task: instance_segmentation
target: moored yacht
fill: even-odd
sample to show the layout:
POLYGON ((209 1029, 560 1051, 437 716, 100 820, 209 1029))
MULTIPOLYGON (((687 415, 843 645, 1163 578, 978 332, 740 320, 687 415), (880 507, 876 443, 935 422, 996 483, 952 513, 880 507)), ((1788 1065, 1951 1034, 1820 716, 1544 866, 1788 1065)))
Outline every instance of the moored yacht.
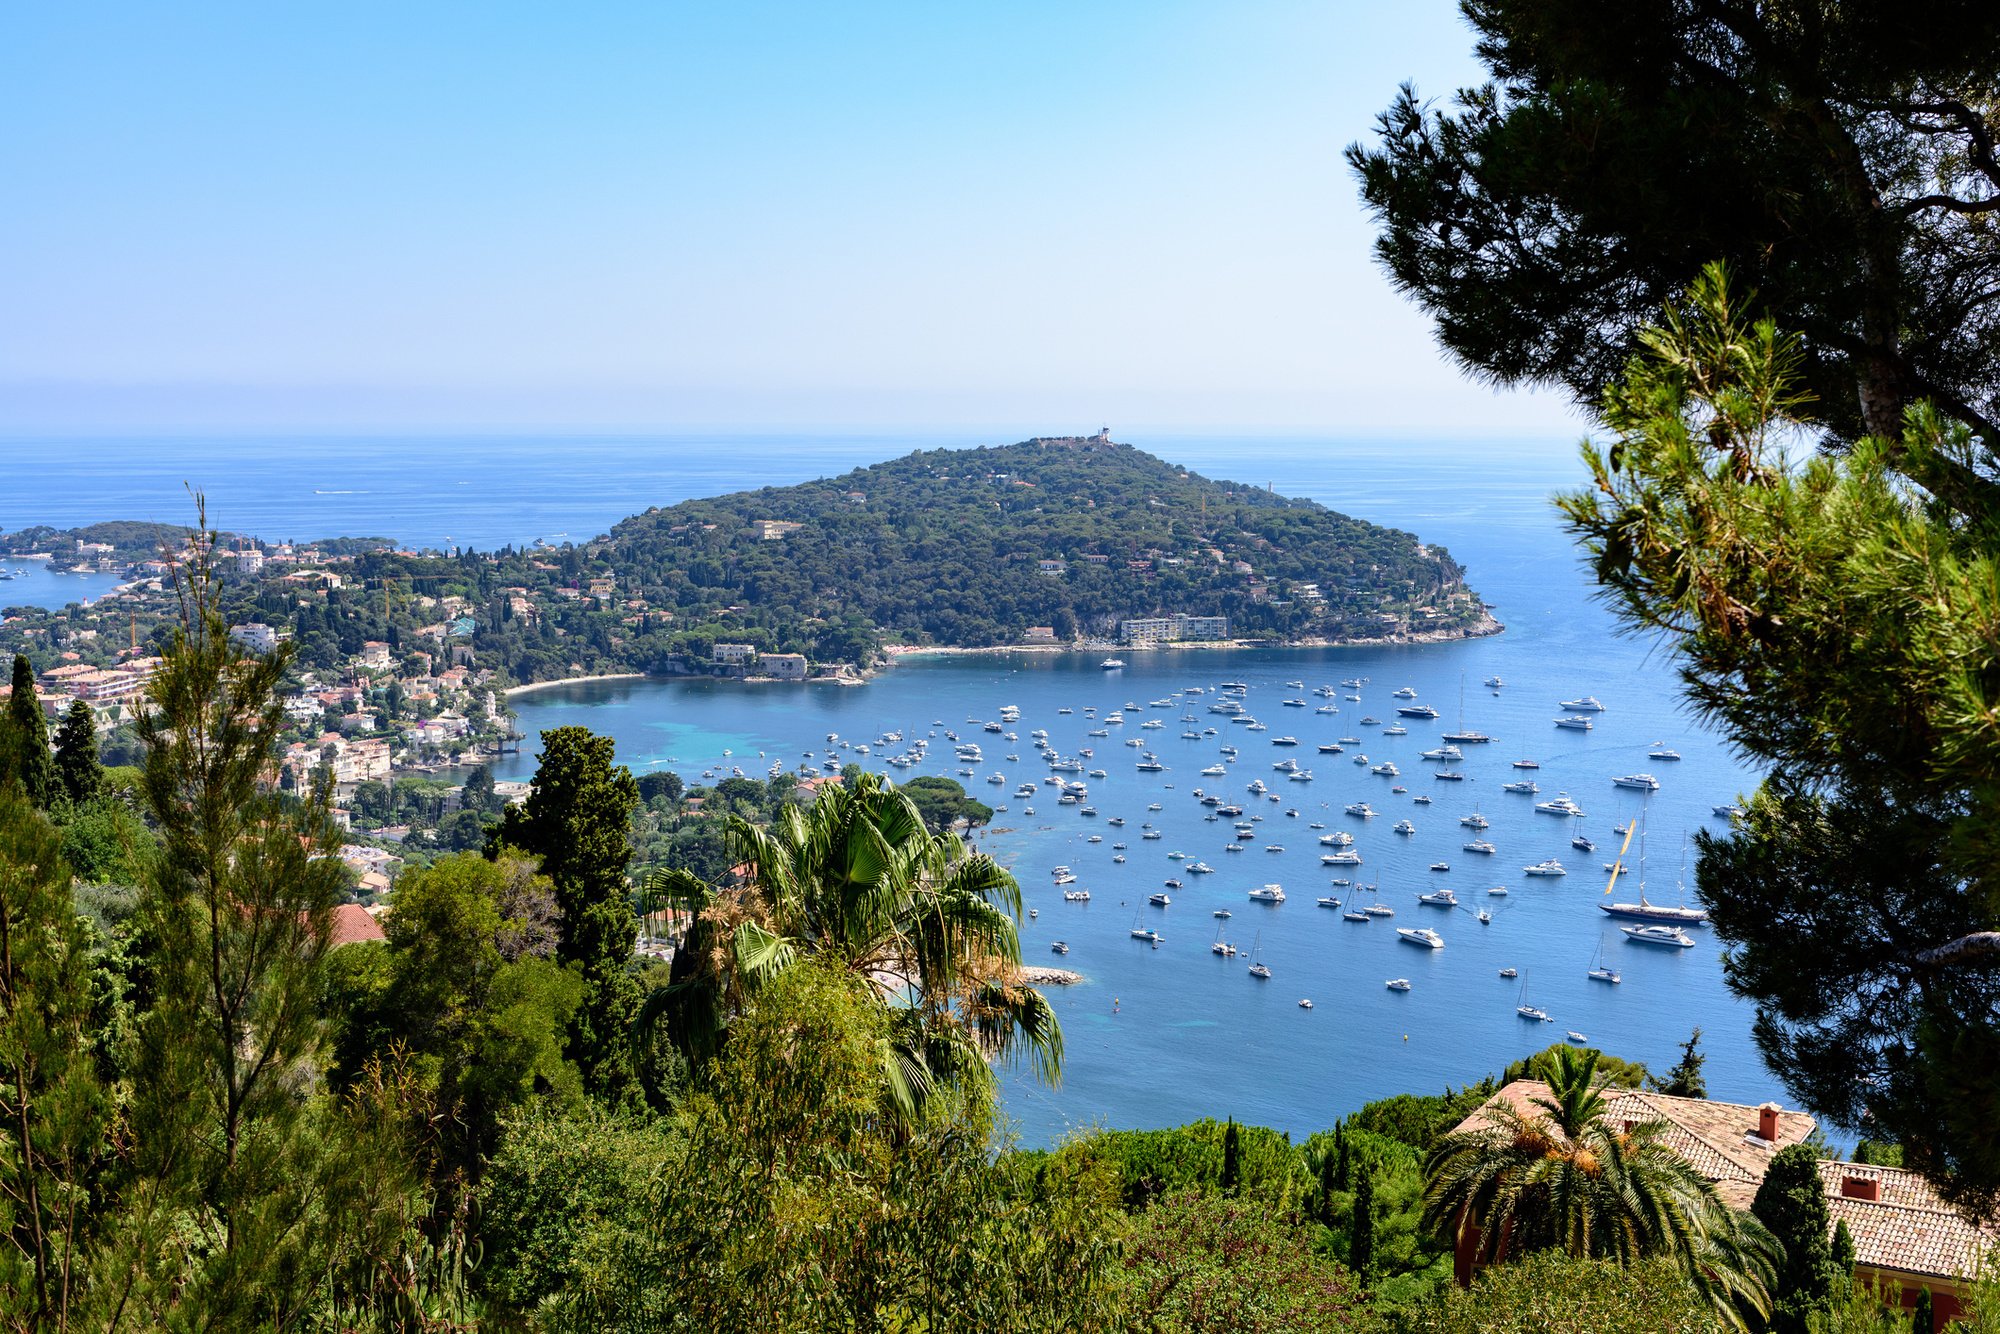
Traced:
POLYGON ((1559 877, 1567 875, 1567 870, 1557 859, 1551 858, 1538 863, 1523 867, 1524 874, 1541 877, 1559 877))
POLYGON ((1443 949, 1445 942, 1437 932, 1429 928, 1397 928, 1397 936, 1405 943, 1415 945, 1430 949, 1443 949))
POLYGON ((1558 706, 1572 712, 1601 712, 1605 710, 1605 706, 1594 696, 1585 696, 1578 699, 1561 701, 1558 706))
POLYGON ((1691 948, 1695 942, 1685 931, 1676 926, 1661 924, 1620 927, 1621 931, 1633 942, 1677 948, 1691 948))
POLYGON ((1572 730, 1592 730, 1594 726, 1593 720, 1587 716, 1579 715, 1567 715, 1554 720, 1556 727, 1572 730))
POLYGON ((1648 773, 1635 773, 1626 775, 1617 776, 1612 779, 1614 786, 1645 791, 1657 791, 1660 786, 1659 779, 1648 773))
POLYGON ((1585 814, 1575 801, 1564 794, 1560 794, 1553 799, 1535 804, 1535 810, 1539 813, 1580 818, 1585 814))

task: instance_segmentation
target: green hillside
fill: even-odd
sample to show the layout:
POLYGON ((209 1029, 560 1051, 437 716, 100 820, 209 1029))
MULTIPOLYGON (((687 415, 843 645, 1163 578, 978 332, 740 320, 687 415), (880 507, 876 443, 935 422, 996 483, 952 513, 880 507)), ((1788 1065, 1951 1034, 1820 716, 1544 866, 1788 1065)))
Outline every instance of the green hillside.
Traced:
POLYGON ((620 585, 685 615, 733 605, 756 608, 765 623, 865 620, 889 635, 964 646, 1017 642, 1031 625, 1111 634, 1121 618, 1169 614, 1228 615, 1235 635, 1341 639, 1473 630, 1484 618, 1457 565, 1444 550, 1310 502, 1188 472, 1136 449, 1097 438, 1062 438, 988 448, 923 451, 828 479, 686 502, 624 520, 594 552, 616 568, 620 585), (1043 561, 1062 561, 1061 572, 1043 572, 1043 561))

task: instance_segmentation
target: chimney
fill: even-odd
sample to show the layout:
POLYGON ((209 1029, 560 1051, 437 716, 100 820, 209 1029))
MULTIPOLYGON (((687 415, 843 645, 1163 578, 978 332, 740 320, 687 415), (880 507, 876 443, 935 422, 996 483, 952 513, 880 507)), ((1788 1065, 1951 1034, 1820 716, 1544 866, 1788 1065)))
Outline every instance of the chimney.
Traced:
POLYGON ((1780 1110, 1779 1105, 1773 1102, 1768 1102, 1759 1106, 1758 1111, 1759 1116, 1758 1133, 1761 1138, 1770 1143, 1775 1144, 1779 1137, 1779 1122, 1780 1110))
POLYGON ((1879 1201, 1881 1194, 1881 1182, 1874 1178, 1850 1175, 1845 1175, 1841 1182, 1840 1193, 1843 1197, 1867 1201, 1879 1201))

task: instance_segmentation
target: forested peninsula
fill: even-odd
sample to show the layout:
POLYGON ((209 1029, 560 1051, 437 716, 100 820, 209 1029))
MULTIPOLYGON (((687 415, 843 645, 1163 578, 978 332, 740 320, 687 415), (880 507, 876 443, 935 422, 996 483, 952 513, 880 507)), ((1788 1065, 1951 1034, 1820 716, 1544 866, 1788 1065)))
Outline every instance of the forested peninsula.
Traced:
MULTIPOLYGON (((860 678, 891 649, 1177 641, 1303 643, 1447 639, 1499 629, 1446 550, 1306 500, 1197 474, 1099 434, 979 448, 924 450, 828 479, 688 501, 634 515, 587 543, 482 552, 409 550, 384 537, 290 543, 221 531, 222 602, 231 621, 295 643, 299 667, 337 673, 366 653, 419 674, 456 663, 501 686, 631 672, 860 678), (1141 636, 1130 622, 1156 622, 1141 636)), ((175 609, 170 576, 188 532, 159 525, 103 524, 67 532, 41 527, 0 535, 0 553, 45 553, 59 567, 123 573, 131 580, 112 599, 55 611, 7 607, 0 648, 25 653, 38 671, 162 646, 175 609)))

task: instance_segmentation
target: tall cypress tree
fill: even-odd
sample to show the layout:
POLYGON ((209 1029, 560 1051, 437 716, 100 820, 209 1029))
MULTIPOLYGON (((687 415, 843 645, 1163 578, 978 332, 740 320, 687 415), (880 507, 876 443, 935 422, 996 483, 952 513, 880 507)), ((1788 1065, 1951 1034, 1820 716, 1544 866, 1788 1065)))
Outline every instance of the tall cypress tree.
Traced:
POLYGON ((1814 1314, 1832 1309, 1836 1288, 1829 1214, 1813 1148, 1799 1143, 1775 1154, 1752 1203, 1752 1212, 1783 1244, 1785 1255, 1772 1291, 1773 1304, 1768 1326, 1773 1334, 1805 1334, 1814 1314))
POLYGON ((1372 1263, 1374 1245, 1372 1212, 1373 1198, 1372 1172, 1364 1162, 1359 1168, 1350 1222, 1349 1243, 1349 1266, 1359 1278, 1365 1280, 1372 1263))
POLYGON ((572 1023, 568 1054, 582 1072, 587 1087, 607 1100, 618 1101, 636 1091, 631 1035, 639 1000, 636 981, 628 970, 638 931, 625 874, 631 853, 627 827, 639 800, 636 781, 625 767, 613 765, 614 741, 573 725, 542 732, 543 749, 531 794, 523 804, 507 809, 496 842, 540 857, 542 872, 554 882, 559 912, 558 958, 579 968, 585 983, 584 1002, 572 1023))
POLYGON ((78 700, 73 703, 57 733, 54 772, 58 785, 73 807, 80 807, 97 796, 102 788, 103 770, 98 754, 93 713, 85 702, 78 700))
POLYGON ((1344 1131, 1344 1121, 1336 1126, 1336 1162, 1335 1183, 1338 1189, 1347 1191, 1351 1182, 1350 1146, 1344 1131))
POLYGON ((1338 1159, 1342 1151, 1338 1146, 1323 1153, 1320 1159, 1318 1179, 1319 1191, 1319 1221, 1325 1226, 1332 1227, 1335 1219, 1334 1201, 1337 1191, 1336 1180, 1338 1168, 1338 1159))
POLYGON ((1238 1128, 1231 1117, 1226 1125, 1223 1143, 1223 1156, 1221 1172, 1220 1187, 1225 1193, 1233 1191, 1238 1184, 1240 1173, 1240 1153, 1238 1128))
POLYGON ((13 662, 12 689, 8 709, 8 748, 12 753, 5 759, 12 773, 21 783, 31 803, 46 810, 56 790, 47 726, 39 701, 33 670, 25 655, 17 653, 13 662))

